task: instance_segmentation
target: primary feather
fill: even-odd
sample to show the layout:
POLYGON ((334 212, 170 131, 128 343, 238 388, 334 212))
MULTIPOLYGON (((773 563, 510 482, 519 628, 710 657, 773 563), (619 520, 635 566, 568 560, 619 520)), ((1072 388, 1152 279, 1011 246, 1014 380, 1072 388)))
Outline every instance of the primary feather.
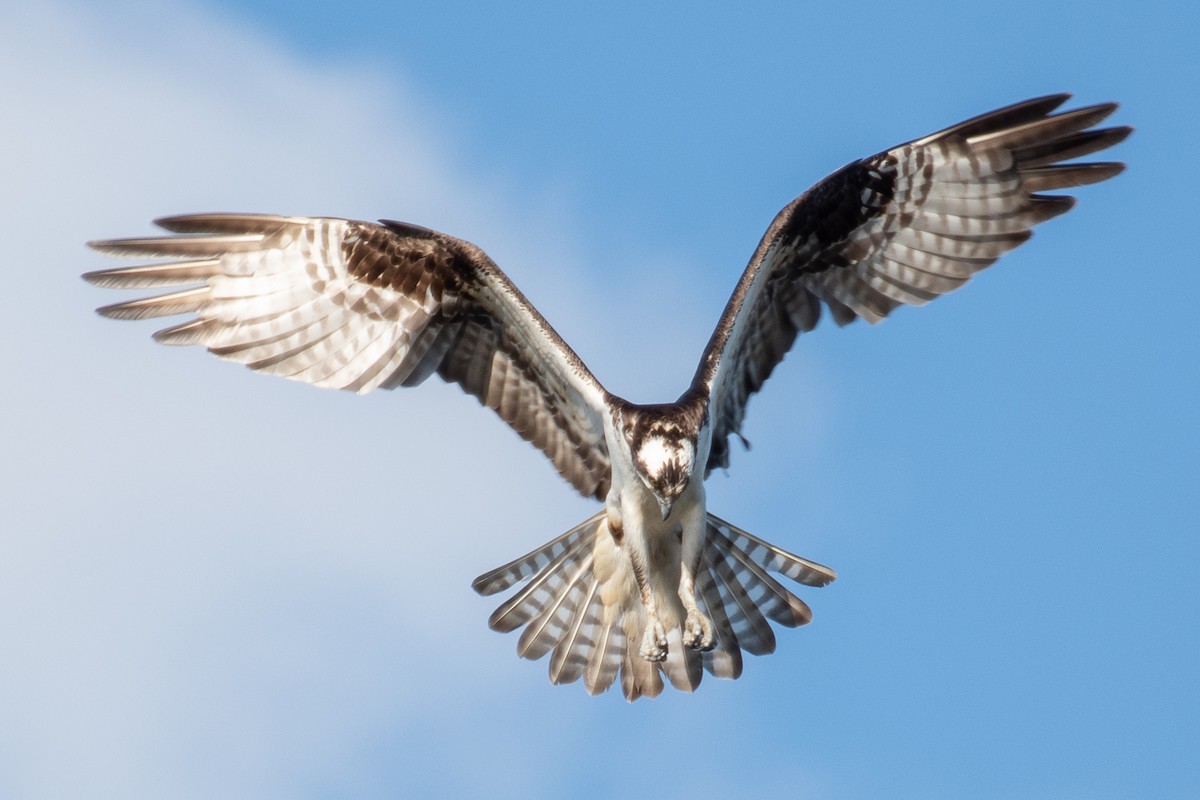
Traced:
POLYGON ((767 228, 717 324, 689 387, 675 403, 639 406, 610 394, 485 253, 468 242, 409 223, 245 214, 191 214, 157 220, 170 236, 96 241, 91 246, 112 255, 150 259, 153 263, 90 272, 84 278, 104 288, 169 290, 99 308, 102 315, 131 320, 187 314, 190 318, 154 334, 159 343, 199 345, 257 371, 358 393, 418 384, 434 374, 461 386, 543 452, 578 492, 605 502, 605 509, 545 545, 474 580, 474 589, 485 596, 519 586, 488 620, 494 630, 521 631, 517 652, 528 659, 548 656, 553 683, 580 681, 594 694, 619 681, 626 698, 658 695, 667 682, 684 692, 697 688, 704 672, 736 679, 744 669, 742 653, 767 654, 777 646, 772 624, 793 628, 811 620, 809 607, 775 576, 816 588, 835 580, 834 571, 770 544, 707 512, 702 480, 715 468, 729 466, 729 437, 739 436, 749 398, 759 390, 799 335, 816 327, 824 308, 838 324, 881 321, 902 305, 921 305, 958 288, 1005 253, 1028 240, 1035 226, 1072 208, 1073 197, 1049 193, 1106 180, 1122 170, 1121 163, 1072 161, 1115 145, 1131 133, 1128 127, 1095 128, 1117 108, 1107 103, 1059 113, 1067 94, 1037 98, 996 110, 844 166, 787 205, 767 228))

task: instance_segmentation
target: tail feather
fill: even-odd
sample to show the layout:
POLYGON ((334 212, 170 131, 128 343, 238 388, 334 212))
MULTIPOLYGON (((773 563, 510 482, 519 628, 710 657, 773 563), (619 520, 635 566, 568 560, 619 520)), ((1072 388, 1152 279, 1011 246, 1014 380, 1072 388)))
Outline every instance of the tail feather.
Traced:
MULTIPOLYGON (((717 578, 716 585, 730 622, 742 648, 754 655, 764 655, 774 652, 776 644, 774 633, 766 619, 740 581, 737 572, 729 564, 720 551, 714 560, 710 555, 710 562, 717 578)), ((714 551, 709 547, 709 554, 714 551)))
MULTIPOLYGON (((555 592, 535 618, 527 624, 519 640, 518 653, 520 657, 537 660, 554 648, 563 638, 569 628, 575 628, 574 620, 588 610, 590 598, 594 593, 596 582, 592 574, 592 553, 584 551, 569 579, 550 589, 555 592), (587 595, 589 602, 580 603, 587 595)), ((526 606, 532 607, 538 602, 532 596, 526 606)))
POLYGON ((705 668, 717 678, 735 679, 740 676, 743 665, 740 645, 721 599, 711 567, 706 565, 700 572, 698 579, 700 599, 704 609, 713 624, 716 642, 712 650, 703 654, 705 668))
POLYGON ((650 698, 657 697, 662 691, 664 687, 662 676, 657 664, 640 658, 634 648, 627 647, 623 657, 621 673, 621 683, 624 696, 631 701, 643 696, 650 698))
POLYGON ((574 575, 573 568, 592 556, 584 541, 577 546, 564 552, 560 558, 534 577, 526 586, 497 608, 488 621, 489 627, 500 632, 510 632, 525 624, 538 615, 567 590, 574 575))
POLYGON ((773 652, 777 643, 770 621, 789 627, 805 624, 812 618, 808 606, 768 573, 773 572, 809 586, 823 586, 837 577, 831 569, 782 550, 710 514, 704 556, 696 577, 697 601, 714 626, 714 645, 705 653, 683 646, 681 627, 673 623, 667 630, 667 660, 649 663, 637 654, 646 620, 624 545, 610 535, 603 510, 545 545, 476 579, 472 588, 486 596, 529 581, 491 615, 489 626, 504 633, 525 626, 517 646, 519 655, 533 660, 550 653, 549 678, 554 684, 582 681, 590 694, 605 692, 618 678, 626 699, 658 696, 668 681, 679 691, 694 691, 706 670, 716 677, 734 679, 742 675, 743 650, 756 655, 773 652))
POLYGON ((557 562, 568 551, 594 536, 595 530, 607 513, 603 510, 542 546, 511 562, 481 575, 473 581, 472 588, 481 595, 490 595, 500 592, 529 577, 544 570, 553 563, 557 562))
POLYGON ((666 661, 659 662, 660 668, 675 689, 686 692, 693 692, 700 684, 703 674, 703 662, 702 655, 699 651, 683 645, 681 627, 672 627, 666 631, 667 635, 668 649, 666 661))
POLYGON ((543 546, 510 563, 477 578, 473 583, 473 588, 482 595, 490 595, 509 587, 521 580, 532 577, 527 585, 495 610, 489 619, 489 627, 502 632, 510 632, 527 623, 563 594, 572 584, 566 580, 574 574, 573 568, 591 555, 591 546, 596 528, 604 523, 604 516, 601 512, 543 546))
POLYGON ((596 614, 603 608, 595 602, 598 584, 594 579, 589 582, 589 587, 581 605, 576 610, 574 620, 566 634, 555 645, 549 668, 550 681, 555 684, 570 683, 580 679, 587 665, 588 643, 594 632, 594 628, 598 620, 596 614))
MULTIPOLYGON (((626 645, 624 634, 618 626, 614 625, 612 619, 601 619, 587 658, 588 662, 584 678, 586 691, 593 695, 598 694, 608 689, 614 681, 621 666, 626 645)), ((601 617, 607 616, 601 607, 600 609, 601 617)), ((598 608, 602 605, 595 602, 594 607, 598 608)))
POLYGON ((811 621, 811 611, 806 604, 785 588, 752 559, 750 555, 736 548, 716 530, 710 529, 709 547, 716 552, 709 558, 723 558, 735 574, 755 605, 775 622, 787 627, 796 627, 811 621))
POLYGON ((828 567, 793 554, 769 543, 712 514, 707 514, 710 531, 714 528, 722 534, 730 543, 731 547, 742 551, 757 563, 766 569, 783 575, 801 584, 816 587, 824 586, 836 579, 836 572, 828 567))

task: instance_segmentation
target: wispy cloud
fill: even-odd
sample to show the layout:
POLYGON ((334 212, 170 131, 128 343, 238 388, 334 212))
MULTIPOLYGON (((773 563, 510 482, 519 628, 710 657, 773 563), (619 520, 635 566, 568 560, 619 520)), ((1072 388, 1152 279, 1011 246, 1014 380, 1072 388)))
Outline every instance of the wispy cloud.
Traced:
MULTIPOLYGON (((304 64, 266 38, 194 8, 168 3, 121 3, 102 10, 52 1, 28 6, 0 32, 0 97, 5 108, 3 196, 10 290, 24 299, 8 308, 3 349, 10 405, 3 421, 3 553, 0 559, 0 719, 0 795, 16 797, 293 797, 300 781, 311 787, 373 734, 405 719, 431 719, 447 694, 468 706, 493 687, 479 677, 495 668, 528 670, 482 624, 489 607, 468 591, 472 576, 556 534, 587 512, 538 454, 453 387, 430 385, 417 392, 360 399, 265 379, 195 352, 170 352, 149 342, 150 325, 117 325, 94 318, 89 308, 109 300, 77 279, 96 262, 81 244, 91 238, 144 232, 151 216, 191 210, 249 210, 406 218, 461 233, 515 259, 549 303, 587 290, 569 280, 569 234, 549 206, 527 205, 492 175, 468 176, 454 166, 454 121, 390 75, 304 64), (517 221, 559 252, 553 264, 519 239, 517 221)), ((601 323, 578 315, 576 330, 601 323)))

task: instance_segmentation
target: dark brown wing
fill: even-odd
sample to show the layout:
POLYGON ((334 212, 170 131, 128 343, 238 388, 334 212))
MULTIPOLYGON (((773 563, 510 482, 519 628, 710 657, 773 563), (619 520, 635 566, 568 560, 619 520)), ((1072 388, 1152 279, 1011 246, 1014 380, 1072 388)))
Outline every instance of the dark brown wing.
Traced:
POLYGON ((321 386, 358 391, 416 385, 434 373, 463 387, 507 421, 521 436, 545 452, 562 475, 585 496, 604 498, 611 473, 603 432, 604 390, 574 353, 486 255, 472 244, 430 230, 400 223, 377 224, 337 219, 223 214, 206 214, 164 218, 156 224, 182 235, 92 242, 93 248, 113 255, 168 259, 162 263, 93 272, 83 276, 96 285, 115 288, 194 287, 100 308, 100 314, 124 320, 189 313, 193 319, 154 334, 162 344, 200 344, 222 358, 238 361, 255 370, 321 386))
POLYGON ((972 275, 1030 237, 1033 226, 1072 208, 1072 196, 1042 196, 1039 192, 1089 184, 1114 176, 1124 168, 1118 163, 1059 163, 1115 145, 1132 131, 1127 127, 1088 130, 1115 111, 1115 103, 1052 114, 1070 95, 1063 94, 1031 100, 1000 109, 841 168, 784 208, 768 228, 731 298, 706 349, 690 391, 694 396, 707 397, 714 431, 708 470, 729 465, 728 437, 739 432, 749 396, 759 389, 800 333, 814 328, 824 304, 839 325, 860 317, 878 323, 899 305, 921 305, 966 283, 972 275))

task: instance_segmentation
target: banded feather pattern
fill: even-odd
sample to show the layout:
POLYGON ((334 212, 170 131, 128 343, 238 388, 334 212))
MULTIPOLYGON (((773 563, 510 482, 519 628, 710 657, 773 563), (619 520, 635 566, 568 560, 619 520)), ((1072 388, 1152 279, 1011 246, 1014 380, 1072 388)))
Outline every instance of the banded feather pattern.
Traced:
POLYGON ((1086 185, 1118 175, 1124 165, 1114 162, 1062 163, 1120 143, 1133 129, 1123 126, 1090 130, 1117 109, 1113 102, 1053 114, 1070 96, 1060 93, 1007 106, 843 167, 786 206, 768 228, 742 276, 701 359, 691 389, 709 399, 715 427, 707 470, 729 466, 728 437, 739 434, 749 396, 759 390, 799 334, 815 328, 824 306, 840 326, 858 318, 877 323, 901 305, 922 305, 965 284, 974 274, 1029 238, 1033 227, 1072 208, 1074 197, 1039 193, 1086 185))
POLYGON ((640 640, 646 621, 621 546, 609 531, 604 511, 540 548, 476 579, 472 587, 485 596, 528 582, 494 612, 488 625, 502 633, 524 627, 518 643, 518 655, 534 661, 550 653, 549 676, 554 684, 583 681, 590 695, 606 691, 619 676, 623 694, 630 700, 659 695, 667 682, 683 692, 699 687, 704 670, 719 678, 736 679, 743 669, 742 649, 757 656, 775 651, 776 641, 770 622, 794 628, 812 620, 808 607, 769 573, 773 573, 810 586, 823 586, 837 578, 833 570, 774 546, 709 513, 707 517, 707 543, 698 580, 702 602, 715 624, 716 640, 712 649, 704 652, 683 646, 679 626, 669 627, 667 660, 656 663, 639 658, 633 644, 640 640))
POLYGON ((801 333, 812 330, 826 309, 837 324, 882 321, 901 305, 919 306, 954 290, 1032 235, 1033 227, 1072 208, 1073 197, 1050 193, 1106 180, 1124 169, 1118 162, 1073 162, 1118 143, 1132 132, 1127 126, 1097 128, 1117 107, 1108 103, 1059 112, 1069 96, 1061 93, 1004 107, 852 163, 831 174, 781 209, 762 237, 711 335, 690 385, 674 403, 635 404, 607 391, 489 257, 472 243, 410 223, 248 214, 193 214, 157 220, 172 235, 91 242, 102 253, 150 261, 86 274, 91 283, 113 289, 166 289, 98 309, 103 316, 133 320, 189 314, 188 318, 153 335, 162 344, 193 344, 260 372, 358 393, 420 384, 433 374, 461 386, 540 450, 579 493, 605 502, 602 510, 544 545, 477 578, 472 587, 483 596, 513 590, 487 620, 497 632, 518 632, 517 653, 527 659, 547 658, 552 683, 580 682, 594 695, 619 682, 625 698, 655 697, 669 684, 682 691, 694 691, 705 673, 734 680, 743 672, 743 652, 764 655, 776 649, 776 628, 806 625, 813 613, 784 581, 817 588, 836 579, 833 570, 783 550, 708 512, 704 481, 712 470, 729 464, 729 438, 739 434, 749 398, 760 389, 801 333))
POLYGON ((359 392, 416 385, 435 373, 462 386, 548 456, 563 477, 585 496, 603 498, 611 472, 603 431, 604 391, 587 368, 484 253, 466 241, 398 221, 378 224, 339 219, 236 214, 198 214, 157 219, 158 226, 181 235, 91 242, 93 249, 118 256, 175 260, 87 273, 84 278, 106 288, 186 287, 166 294, 105 306, 98 313, 121 320, 192 314, 194 318, 153 335, 162 344, 199 344, 224 359, 240 362, 254 370, 320 386, 359 392))

